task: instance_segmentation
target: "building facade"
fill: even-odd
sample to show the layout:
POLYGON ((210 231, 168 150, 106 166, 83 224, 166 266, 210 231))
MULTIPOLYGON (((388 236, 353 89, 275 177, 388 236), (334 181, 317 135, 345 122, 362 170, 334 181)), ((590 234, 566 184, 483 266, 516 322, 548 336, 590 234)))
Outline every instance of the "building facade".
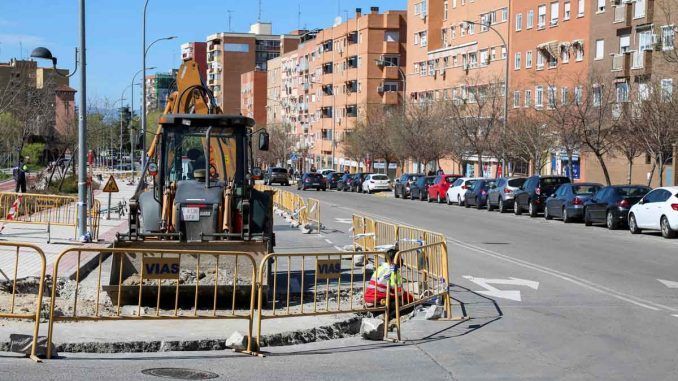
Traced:
POLYGON ((158 73, 146 76, 146 104, 148 112, 165 110, 164 109, 167 103, 167 98, 172 91, 176 89, 176 82, 177 70, 173 69, 170 73, 158 73))
POLYGON ((239 114, 241 106, 240 96, 241 92, 240 86, 242 74, 256 69, 266 71, 268 60, 278 57, 282 53, 296 48, 300 37, 296 34, 278 35, 272 35, 272 24, 258 22, 251 26, 249 33, 217 33, 207 37, 207 86, 213 92, 218 103, 226 114, 239 114))
POLYGON ((356 170, 360 166, 354 159, 347 157, 342 149, 342 142, 358 121, 372 107, 398 107, 402 100, 403 81, 399 72, 404 71, 406 35, 406 13, 402 11, 388 11, 380 13, 378 8, 372 6, 370 13, 364 14, 357 8, 355 17, 344 22, 336 22, 333 27, 314 31, 302 35, 297 49, 284 54, 275 62, 274 71, 269 73, 268 108, 276 110, 272 119, 287 124, 296 141, 295 149, 299 160, 295 163, 301 170, 312 167, 356 170))
POLYGON ((207 81, 207 42, 189 42, 181 45, 181 49, 182 61, 193 60, 197 63, 199 72, 201 77, 203 81, 207 81))
POLYGON ((264 125, 267 121, 267 109, 266 105, 267 89, 267 72, 260 70, 254 70, 241 75, 241 114, 254 119, 257 124, 264 125))

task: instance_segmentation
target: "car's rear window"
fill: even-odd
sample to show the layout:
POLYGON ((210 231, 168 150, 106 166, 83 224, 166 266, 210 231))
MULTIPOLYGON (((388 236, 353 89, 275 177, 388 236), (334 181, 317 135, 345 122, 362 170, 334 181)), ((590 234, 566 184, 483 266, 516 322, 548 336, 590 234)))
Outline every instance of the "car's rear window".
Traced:
POLYGON ((312 173, 308 174, 308 177, 313 178, 322 178, 322 175, 321 175, 317 173, 312 173))
POLYGON ((374 180, 388 180, 388 177, 385 175, 373 175, 372 178, 374 180))
POLYGON ((540 185, 543 186, 548 187, 552 186, 559 185, 570 182, 568 178, 564 177, 547 177, 545 178, 541 178, 540 181, 540 185))
POLYGON ((598 191, 601 187, 597 185, 575 185, 573 186, 572 187, 572 192, 576 195, 591 195, 598 191))
POLYGON ((471 186, 476 183, 477 180, 466 180, 465 185, 467 186, 471 186))
POLYGON ((508 185, 512 187, 521 187, 524 183, 527 180, 524 178, 518 178, 516 179, 512 179, 508 180, 508 185))
POLYGON ((455 182, 457 178, 452 176, 448 176, 450 177, 446 177, 445 180, 447 183, 451 183, 450 184, 455 182))
POLYGON ((273 173, 287 173, 287 170, 283 168, 272 168, 271 171, 273 173))
POLYGON ((620 188, 616 188, 616 192, 619 196, 628 197, 641 197, 648 193, 650 190, 650 188, 642 187, 618 187, 620 188))
POLYGON ((430 185, 434 183, 435 179, 435 177, 426 177, 426 178, 425 182, 430 185))

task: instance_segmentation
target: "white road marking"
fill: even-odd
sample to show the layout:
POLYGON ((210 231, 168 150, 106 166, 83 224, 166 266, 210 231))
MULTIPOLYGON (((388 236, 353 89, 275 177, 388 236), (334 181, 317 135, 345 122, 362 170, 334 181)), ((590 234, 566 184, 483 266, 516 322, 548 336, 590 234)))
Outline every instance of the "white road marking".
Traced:
POLYGON ((500 290, 490 284, 497 284, 512 285, 525 286, 537 290, 539 286, 539 282, 511 277, 507 279, 494 279, 478 278, 468 275, 462 277, 486 289, 477 292, 484 295, 492 297, 497 297, 517 301, 521 301, 521 294, 519 290, 500 290))
POLYGON ((675 317, 678 317, 678 314, 674 314, 671 316, 675 317))
POLYGON ((346 252, 348 251, 346 250, 344 250, 344 249, 340 247, 335 245, 334 248, 339 251, 346 252))
MULTIPOLYGON (((489 256, 530 269, 544 273, 593 291, 641 307, 655 311, 664 310, 672 312, 678 312, 678 308, 671 307, 621 292, 585 279, 541 265, 518 259, 457 240, 448 238, 446 242, 489 256)), ((377 217, 385 221, 399 224, 403 222, 391 218, 372 214, 377 217)), ((359 213, 361 212, 347 207, 340 207, 353 212, 359 213)))
POLYGON ((352 218, 334 218, 335 221, 339 223, 346 224, 352 224, 353 221, 352 218))
POLYGON ((328 239, 324 239, 326 243, 330 244, 334 244, 333 243, 332 241, 328 239))
POLYGON ((660 279, 656 279, 660 282, 669 288, 678 288, 678 282, 674 281, 664 280, 660 279))

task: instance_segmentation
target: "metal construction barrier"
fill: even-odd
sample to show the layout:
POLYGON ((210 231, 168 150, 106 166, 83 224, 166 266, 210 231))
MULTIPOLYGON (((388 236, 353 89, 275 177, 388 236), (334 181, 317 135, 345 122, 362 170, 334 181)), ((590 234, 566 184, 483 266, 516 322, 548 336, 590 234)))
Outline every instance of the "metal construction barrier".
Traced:
POLYGON ((355 251, 370 251, 374 250, 375 233, 372 229, 373 224, 373 220, 364 216, 354 215, 352 217, 353 245, 355 251))
MULTIPOLYGON (((33 335, 30 358, 37 362, 41 362, 36 353, 38 336, 39 334, 40 314, 42 307, 46 267, 46 260, 44 252, 38 246, 26 243, 18 243, 0 242, 0 256, 9 256, 14 255, 14 266, 10 273, 8 268, 0 268, 0 289, 4 289, 11 288, 11 296, 6 296, 0 293, 0 318, 5 319, 27 319, 34 321, 33 335), (17 296, 21 297, 25 293, 20 290, 21 286, 18 282, 20 271, 20 263, 32 270, 28 271, 36 270, 34 275, 38 280, 38 289, 35 297, 35 301, 28 304, 22 303, 21 310, 27 312, 17 313, 16 308, 17 296), (22 263, 21 258, 26 258, 31 257, 27 262, 22 263), (37 270, 35 261, 37 256, 38 261, 37 270), (4 277, 5 282, 1 281, 4 277), (12 274, 11 279, 9 274, 12 274)), ((31 295, 34 292, 26 292, 31 295)))
POLYGON ((403 310, 429 302, 436 304, 441 304, 448 319, 452 320, 452 313, 451 302, 448 290, 449 274, 449 267, 446 244, 444 241, 415 248, 399 251, 396 255, 394 262, 399 265, 403 284, 401 288, 395 290, 395 317, 397 330, 397 340, 401 341, 401 328, 400 317, 403 310))
POLYGON ((307 198, 306 209, 307 211, 306 215, 306 219, 311 228, 315 225, 317 229, 317 233, 320 234, 322 229, 320 218, 320 201, 312 198, 307 198))
MULTIPOLYGON (((352 313, 378 312, 383 313, 386 322, 388 303, 381 303, 376 299, 372 302, 363 300, 363 294, 373 271, 386 260, 384 252, 333 252, 329 253, 275 253, 266 255, 260 264, 258 278, 258 306, 257 310, 258 320, 257 336, 258 344, 262 334, 262 322, 267 319, 352 313), (268 287, 265 294, 263 285, 266 281, 268 287), (264 279, 268 268, 269 279, 264 279), (355 259, 359 259, 358 265, 355 259)), ((384 336, 389 325, 384 324, 384 336)))
POLYGON ((352 215, 353 242, 355 250, 374 250, 381 245, 391 245, 397 242, 400 250, 405 250, 439 242, 445 242, 445 236, 441 234, 405 225, 398 225, 377 220, 369 217, 357 215, 352 215))
MULTIPOLYGON (((35 224, 46 225, 47 233, 51 235, 50 226, 72 226, 74 230, 74 238, 77 238, 77 223, 78 217, 77 196, 52 195, 8 192, 0 192, 0 221, 7 223, 35 224)), ((98 238, 100 219, 100 201, 95 199, 88 213, 88 222, 94 239, 98 238)))
POLYGON ((66 301, 56 294, 56 288, 52 289, 48 335, 48 350, 47 357, 51 359, 51 345, 56 322, 123 320, 243 319, 248 321, 248 344, 245 353, 252 353, 252 340, 253 320, 255 316, 256 276, 257 266, 251 254, 244 252, 148 249, 71 248, 62 252, 55 261, 52 279, 58 279, 60 267, 64 262, 75 263, 77 267, 72 294, 66 301), (81 264, 85 261, 99 265, 88 274, 81 274, 81 264), (111 269, 108 279, 103 279, 102 264, 111 269))

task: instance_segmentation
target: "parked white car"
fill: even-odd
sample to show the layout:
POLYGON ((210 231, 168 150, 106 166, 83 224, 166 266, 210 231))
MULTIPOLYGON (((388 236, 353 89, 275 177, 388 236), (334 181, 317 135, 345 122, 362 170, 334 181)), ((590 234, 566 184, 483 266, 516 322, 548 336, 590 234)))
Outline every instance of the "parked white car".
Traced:
POLYGON ((630 208, 628 222, 631 234, 639 234, 643 230, 660 230, 664 238, 675 238, 678 234, 678 185, 671 187, 663 187, 657 188, 648 193, 636 204, 630 208))
POLYGON ((379 191, 390 191, 390 182, 388 176, 381 174, 368 174, 362 184, 362 191, 367 193, 371 193, 379 191))
POLYGON ((446 202, 449 206, 453 203, 457 203, 459 206, 463 206, 465 201, 465 193, 477 180, 482 178, 472 177, 461 177, 456 180, 449 188, 446 193, 446 202))

